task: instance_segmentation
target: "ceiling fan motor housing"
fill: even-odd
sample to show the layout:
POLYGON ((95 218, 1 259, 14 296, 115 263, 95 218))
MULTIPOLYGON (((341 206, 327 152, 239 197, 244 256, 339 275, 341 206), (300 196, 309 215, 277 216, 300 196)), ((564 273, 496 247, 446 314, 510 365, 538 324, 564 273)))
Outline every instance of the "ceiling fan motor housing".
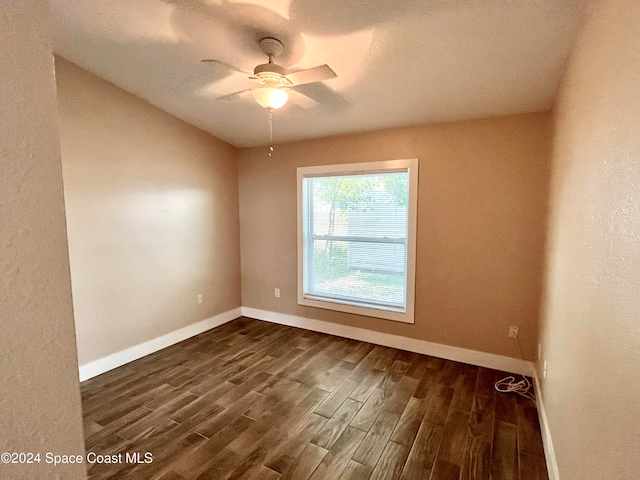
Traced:
POLYGON ((254 70, 254 76, 264 84, 276 84, 280 86, 290 86, 291 82, 285 77, 285 70, 282 66, 272 63, 267 63, 256 66, 254 70))

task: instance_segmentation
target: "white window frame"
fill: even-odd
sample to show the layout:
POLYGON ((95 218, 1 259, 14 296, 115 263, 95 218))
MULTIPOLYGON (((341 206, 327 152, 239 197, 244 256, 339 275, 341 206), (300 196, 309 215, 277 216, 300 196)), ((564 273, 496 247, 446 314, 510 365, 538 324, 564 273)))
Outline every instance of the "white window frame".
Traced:
POLYGON ((412 324, 414 323, 417 215, 418 181, 418 158, 397 160, 307 167, 297 167, 297 229, 298 291, 298 304, 313 307, 332 310, 412 324), (384 307, 365 306, 335 299, 327 300, 305 296, 304 289, 304 233, 303 204, 303 182, 305 178, 316 177, 324 177, 334 175, 390 173, 395 171, 406 171, 409 175, 408 216, 408 224, 406 254, 407 258, 406 277, 406 309, 402 311, 384 307))

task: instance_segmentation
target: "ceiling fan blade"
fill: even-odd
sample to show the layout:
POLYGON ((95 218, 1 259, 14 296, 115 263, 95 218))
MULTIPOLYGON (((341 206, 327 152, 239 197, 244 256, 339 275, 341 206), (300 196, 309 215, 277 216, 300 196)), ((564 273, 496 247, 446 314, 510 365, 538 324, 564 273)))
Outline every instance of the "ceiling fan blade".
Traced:
POLYGON ((286 78, 290 80, 294 86, 323 81, 329 79, 337 77, 337 74, 326 64, 320 66, 287 74, 286 78))
POLYGON ((292 103, 304 109, 316 108, 319 104, 319 102, 299 91, 293 88, 286 89, 290 96, 289 99, 292 103))
POLYGON ((324 111, 343 112, 351 106, 350 102, 339 93, 329 87, 326 83, 320 82, 297 86, 289 88, 310 98, 319 103, 324 111))
POLYGON ((253 90, 249 89, 244 89, 246 90, 243 90, 226 95, 222 96, 216 98, 216 100, 224 100, 222 101, 233 100, 239 98, 251 98, 252 96, 251 91, 253 90))
POLYGON ((248 75, 253 75, 253 72, 249 72, 222 61, 215 59, 204 59, 200 61, 203 63, 211 63, 223 66, 228 69, 248 75))

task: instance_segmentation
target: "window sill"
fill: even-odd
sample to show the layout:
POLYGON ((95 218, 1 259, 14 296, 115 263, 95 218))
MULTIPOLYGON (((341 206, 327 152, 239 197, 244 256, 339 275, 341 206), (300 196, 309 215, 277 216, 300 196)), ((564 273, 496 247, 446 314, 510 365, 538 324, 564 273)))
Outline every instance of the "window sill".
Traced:
POLYGON ((381 307, 377 308, 364 306, 351 303, 347 301, 340 301, 336 300, 330 301, 311 298, 299 295, 298 302, 299 305, 307 306, 337 311, 354 314, 382 319, 395 321, 403 323, 414 324, 414 315, 413 311, 402 311, 381 307))

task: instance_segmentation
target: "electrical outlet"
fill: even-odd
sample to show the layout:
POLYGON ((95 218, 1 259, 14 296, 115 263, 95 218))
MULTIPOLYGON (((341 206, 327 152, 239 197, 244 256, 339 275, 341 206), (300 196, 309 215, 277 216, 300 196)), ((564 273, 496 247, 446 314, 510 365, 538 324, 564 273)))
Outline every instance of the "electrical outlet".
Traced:
POLYGON ((202 304, 203 302, 203 296, 202 294, 198 294, 197 297, 197 302, 198 304, 202 304))
POLYGON ((274 294, 276 298, 280 298, 281 294, 280 295, 280 290, 279 288, 275 288, 274 293, 274 294))
POLYGON ((545 360, 543 363, 543 379, 546 379, 547 373, 547 363, 545 360))
POLYGON ((518 335, 519 331, 519 327, 515 326, 511 326, 509 330, 509 334, 508 336, 512 338, 516 338, 518 335))

